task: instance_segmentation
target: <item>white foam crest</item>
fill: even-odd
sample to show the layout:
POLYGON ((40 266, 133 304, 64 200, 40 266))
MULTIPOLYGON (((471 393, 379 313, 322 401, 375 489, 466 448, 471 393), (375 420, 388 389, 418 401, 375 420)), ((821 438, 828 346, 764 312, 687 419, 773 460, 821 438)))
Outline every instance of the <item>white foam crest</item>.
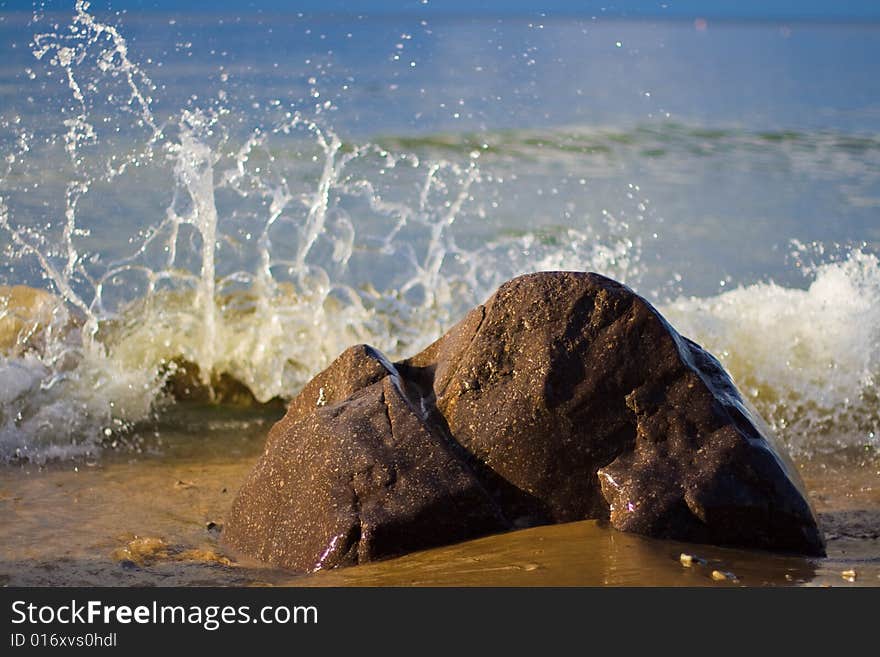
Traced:
POLYGON ((856 249, 842 261, 817 265, 808 289, 787 288, 768 282, 741 287, 710 298, 680 298, 660 308, 681 333, 702 344, 719 358, 743 391, 795 452, 804 453, 850 446, 877 448, 880 419, 877 384, 880 373, 880 265, 876 256, 856 249))
POLYGON ((39 463, 54 458, 78 457, 96 454, 104 443, 112 443, 127 430, 132 421, 147 417, 162 384, 156 371, 128 367, 95 343, 60 338, 47 341, 46 351, 27 351, 16 356, 0 356, 0 460, 26 460, 39 463))

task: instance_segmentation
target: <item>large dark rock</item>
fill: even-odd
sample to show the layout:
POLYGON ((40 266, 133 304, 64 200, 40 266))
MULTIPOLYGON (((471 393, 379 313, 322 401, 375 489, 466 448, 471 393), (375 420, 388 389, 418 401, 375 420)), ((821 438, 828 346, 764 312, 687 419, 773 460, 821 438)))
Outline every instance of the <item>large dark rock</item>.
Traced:
POLYGON ((719 363, 699 346, 678 334, 649 303, 622 285, 596 274, 556 272, 527 275, 510 281, 439 340, 414 357, 393 365, 369 346, 351 347, 303 389, 270 433, 265 452, 236 499, 224 533, 230 544, 273 564, 304 570, 352 564, 521 526, 595 518, 606 519, 618 529, 654 536, 816 555, 824 554, 823 538, 795 470, 774 445, 771 433, 744 401, 719 363))

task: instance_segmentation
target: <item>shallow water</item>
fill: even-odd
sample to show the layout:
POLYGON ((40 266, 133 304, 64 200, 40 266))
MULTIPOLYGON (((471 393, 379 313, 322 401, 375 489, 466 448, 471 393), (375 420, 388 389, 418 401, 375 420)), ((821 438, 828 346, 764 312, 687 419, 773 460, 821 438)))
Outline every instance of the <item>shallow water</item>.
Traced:
POLYGON ((76 466, 3 466, 0 488, 0 545, 0 583, 7 585, 151 585, 436 586, 768 586, 880 586, 880 489, 876 486, 880 461, 823 459, 799 465, 828 539, 828 559, 813 559, 644 538, 622 533, 592 521, 533 528, 442 547, 381 562, 305 576, 270 568, 230 551, 222 542, 222 524, 236 491, 260 453, 269 420, 258 417, 217 419, 214 409, 200 407, 178 421, 189 429, 163 433, 162 446, 146 440, 141 453, 115 454, 76 466), (732 573, 736 580, 714 580, 713 571, 732 573), (683 552, 696 558, 688 568, 679 559, 683 552))

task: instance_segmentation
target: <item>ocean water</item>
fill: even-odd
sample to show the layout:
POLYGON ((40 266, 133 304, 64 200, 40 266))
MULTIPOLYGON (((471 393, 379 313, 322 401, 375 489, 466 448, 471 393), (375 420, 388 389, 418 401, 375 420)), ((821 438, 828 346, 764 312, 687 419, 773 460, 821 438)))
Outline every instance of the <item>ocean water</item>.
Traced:
POLYGON ((658 307, 680 331, 713 351, 796 457, 879 449, 880 326, 880 26, 871 24, 761 23, 602 20, 597 18, 360 16, 100 12, 79 1, 66 12, 0 12, 0 286, 26 285, 49 292, 35 303, 0 287, 0 460, 12 462, 100 458, 107 450, 151 447, 181 419, 166 382, 186 363, 208 395, 222 374, 244 384, 259 403, 290 396, 349 344, 367 341, 395 358, 411 354, 432 341, 503 281, 520 273, 551 269, 591 270, 622 280, 658 307))

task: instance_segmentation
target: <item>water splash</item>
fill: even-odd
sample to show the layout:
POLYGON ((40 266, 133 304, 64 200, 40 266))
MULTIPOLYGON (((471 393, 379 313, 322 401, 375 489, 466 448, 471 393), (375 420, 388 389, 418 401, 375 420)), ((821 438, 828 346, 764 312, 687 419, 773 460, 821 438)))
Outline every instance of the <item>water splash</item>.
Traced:
MULTIPOLYGON (((743 133, 704 134, 674 127, 661 135, 639 129, 625 137, 594 130, 377 140, 373 143, 349 143, 333 130, 320 105, 277 105, 256 123, 221 100, 193 102, 160 117, 153 105, 157 87, 132 56, 121 31, 90 14, 88 3, 79 1, 69 25, 36 34, 32 46, 37 63, 62 75, 63 100, 30 126, 18 117, 4 123, 10 146, 0 184, 0 232, 5 240, 0 283, 24 282, 52 293, 33 296, 0 287, 0 459, 39 461, 94 453, 147 425, 171 403, 168 382, 188 366, 211 397, 214 382, 224 375, 244 385, 258 402, 289 396, 351 343, 369 342, 392 357, 407 355, 426 345, 506 279, 530 271, 554 269, 594 270, 626 282, 645 294, 648 268, 644 255, 660 223, 636 184, 628 184, 617 205, 591 217, 565 203, 561 215, 512 226, 496 218, 497 205, 517 182, 523 160, 541 162, 539 193, 557 194, 558 165, 611 156, 635 139, 639 149, 693 148, 695 142, 746 148, 779 141, 743 133), (40 190, 26 184, 35 176, 40 190)), ((709 298, 679 298, 660 307, 681 330, 718 353, 742 387, 792 447, 806 451, 840 445, 878 445, 875 376, 880 367, 873 309, 880 300, 880 271, 875 257, 858 250, 840 261, 819 263, 806 290, 761 283, 709 298)), ((587 163, 600 176, 607 161, 587 163)), ((833 137, 817 142, 832 149, 833 137)), ((782 143, 797 149, 794 136, 782 143)))
POLYGON ((742 286, 712 298, 680 298, 662 307, 663 312, 682 331, 714 352, 733 376, 739 386, 794 451, 802 455, 845 447, 880 447, 880 410, 877 385, 880 364, 880 261, 876 256, 856 249, 839 262, 827 262, 806 269, 811 281, 807 289, 788 288, 771 283, 742 286))
MULTIPOLYGON (((61 130, 48 136, 43 157, 52 158, 52 147, 62 148, 69 161, 57 220, 41 226, 0 197, 0 227, 11 242, 9 271, 37 269, 58 306, 50 323, 36 322, 28 333, 11 321, 22 314, 25 324, 36 308, 14 301, 10 287, 0 290, 12 346, 1 359, 7 384, 0 399, 0 458, 40 459, 91 452, 113 441, 168 402, 163 387, 182 361, 195 367, 205 387, 221 372, 243 382, 259 401, 292 394, 315 371, 352 342, 369 341, 392 353, 435 337, 454 309, 444 265, 450 254, 448 233, 480 173, 475 166, 440 161, 424 164, 409 155, 395 155, 373 145, 344 147, 336 133, 294 110, 268 128, 255 128, 241 140, 230 133, 229 111, 222 107, 188 108, 160 123, 151 107, 154 84, 132 60, 122 33, 90 14, 87 2, 78 2, 68 28, 35 35, 33 57, 63 74, 70 103, 61 108, 61 130), (103 191, 136 188, 142 169, 162 178, 171 172, 171 194, 161 222, 95 219, 96 200, 103 191), (386 200, 373 180, 378 165, 382 171, 407 166, 419 181, 417 199, 386 200), (372 219, 358 237, 345 204, 360 205, 372 219), (363 269, 385 260, 381 275, 360 278, 348 271, 353 255, 363 269), (397 238, 404 231, 422 231, 427 237, 418 248, 397 238), (133 245, 128 253, 92 246, 107 241, 133 245), (110 86, 109 105, 96 106, 97 93, 110 86), (277 148, 301 149, 294 157, 276 157, 277 148), (120 115, 134 118, 128 125, 118 125, 120 115), (105 130, 106 116, 118 123, 105 130)), ((13 177, 24 149, 11 159, 3 183, 13 177)))

